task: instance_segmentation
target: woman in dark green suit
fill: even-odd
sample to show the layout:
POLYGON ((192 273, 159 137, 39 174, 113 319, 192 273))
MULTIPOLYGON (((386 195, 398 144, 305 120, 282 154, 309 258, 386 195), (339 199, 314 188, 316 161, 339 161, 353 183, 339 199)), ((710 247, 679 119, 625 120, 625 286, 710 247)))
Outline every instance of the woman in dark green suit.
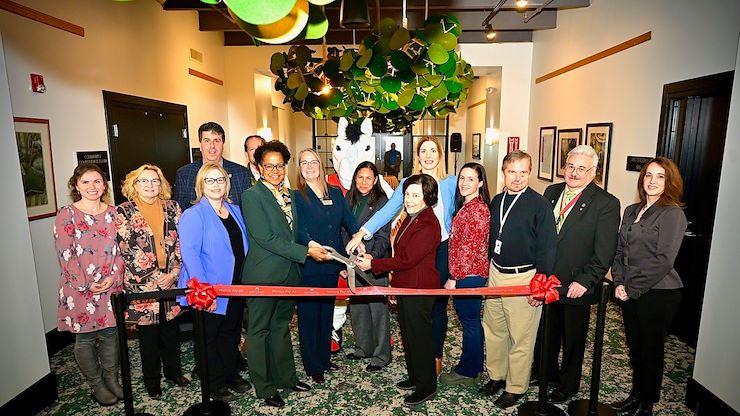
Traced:
MULTIPOLYGON (((243 284, 254 285, 299 286, 301 271, 299 264, 303 264, 308 256, 320 261, 330 259, 325 249, 318 247, 307 247, 294 242, 299 219, 293 206, 294 194, 284 183, 286 164, 290 159, 290 153, 285 145, 278 141, 271 141, 259 147, 255 152, 255 158, 260 164, 261 179, 253 186, 242 194, 242 209, 250 245, 241 276, 243 284)), ((297 379, 289 327, 295 308, 295 300, 284 298, 247 298, 248 317, 247 354, 251 377, 257 396, 264 399, 267 406, 282 407, 285 403, 277 391, 278 388, 289 388, 295 391, 308 391, 311 387, 297 379)))

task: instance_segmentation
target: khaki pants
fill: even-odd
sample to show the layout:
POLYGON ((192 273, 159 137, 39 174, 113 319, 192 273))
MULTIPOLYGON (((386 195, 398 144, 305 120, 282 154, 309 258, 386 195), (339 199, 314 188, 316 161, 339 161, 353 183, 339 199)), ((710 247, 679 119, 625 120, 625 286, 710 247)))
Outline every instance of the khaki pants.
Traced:
MULTIPOLYGON (((485 300, 482 324, 485 338, 485 364, 487 372, 491 380, 506 380, 506 391, 515 394, 522 394, 527 391, 533 359, 534 349, 541 313, 541 307, 534 308, 528 304, 526 296, 511 296, 507 297, 490 297, 485 300)), ((535 270, 516 274, 502 274, 494 266, 489 266, 488 287, 519 285, 528 285, 535 274, 535 270)))

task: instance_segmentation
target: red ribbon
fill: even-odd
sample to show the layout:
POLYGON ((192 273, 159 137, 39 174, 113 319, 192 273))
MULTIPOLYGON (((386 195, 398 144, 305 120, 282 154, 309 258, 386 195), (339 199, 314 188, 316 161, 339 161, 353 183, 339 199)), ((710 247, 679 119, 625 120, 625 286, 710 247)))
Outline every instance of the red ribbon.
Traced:
POLYGON ((188 288, 190 289, 187 293, 186 298, 189 305, 198 310, 208 309, 212 304, 217 295, 216 291, 212 285, 207 283, 200 283, 196 276, 187 281, 188 288))
POLYGON ((196 309, 207 309, 217 296, 234 297, 340 297, 363 296, 385 296, 389 295, 408 296, 523 296, 532 295, 539 300, 545 299, 548 304, 557 301, 560 297, 555 287, 560 287, 560 281, 553 275, 549 279, 543 274, 537 274, 528 285, 490 287, 459 289, 450 290, 444 289, 413 289, 375 286, 357 287, 355 294, 348 288, 326 288, 283 286, 222 285, 213 285, 199 282, 196 277, 191 278, 187 283, 189 290, 186 296, 187 302, 196 309))
POLYGON ((544 273, 539 273, 534 276, 530 282, 529 286, 533 299, 542 300, 547 304, 558 301, 559 299, 559 293, 556 288, 561 287, 561 283, 555 275, 552 275, 548 278, 544 273))

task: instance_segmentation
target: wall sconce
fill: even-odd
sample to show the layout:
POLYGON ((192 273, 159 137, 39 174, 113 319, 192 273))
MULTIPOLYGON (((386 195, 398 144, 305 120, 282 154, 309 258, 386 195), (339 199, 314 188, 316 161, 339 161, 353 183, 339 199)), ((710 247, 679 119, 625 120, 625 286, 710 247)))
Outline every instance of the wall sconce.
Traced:
POLYGON ((267 127, 263 127, 265 128, 261 128, 257 129, 257 134, 267 141, 273 140, 271 128, 267 127))
POLYGON ((495 128, 487 127, 485 131, 485 140, 487 145, 490 145, 495 144, 499 142, 500 134, 500 133, 499 129, 495 128))

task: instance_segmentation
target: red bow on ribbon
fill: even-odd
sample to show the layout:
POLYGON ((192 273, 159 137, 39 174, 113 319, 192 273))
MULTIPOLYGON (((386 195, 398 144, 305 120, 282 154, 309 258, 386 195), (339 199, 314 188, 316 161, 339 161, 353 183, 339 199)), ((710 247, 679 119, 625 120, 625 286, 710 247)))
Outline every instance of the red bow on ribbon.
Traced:
POLYGON ((559 299, 559 294, 556 288, 561 287, 561 283, 555 275, 552 275, 548 278, 544 273, 538 273, 531 279, 529 286, 533 299, 542 300, 547 304, 558 301, 559 299))
POLYGON ((196 277, 193 277, 188 280, 186 284, 190 290, 186 293, 186 299, 189 305, 196 309, 201 310, 209 308, 213 303, 216 297, 216 292, 212 285, 205 283, 200 283, 196 277))

